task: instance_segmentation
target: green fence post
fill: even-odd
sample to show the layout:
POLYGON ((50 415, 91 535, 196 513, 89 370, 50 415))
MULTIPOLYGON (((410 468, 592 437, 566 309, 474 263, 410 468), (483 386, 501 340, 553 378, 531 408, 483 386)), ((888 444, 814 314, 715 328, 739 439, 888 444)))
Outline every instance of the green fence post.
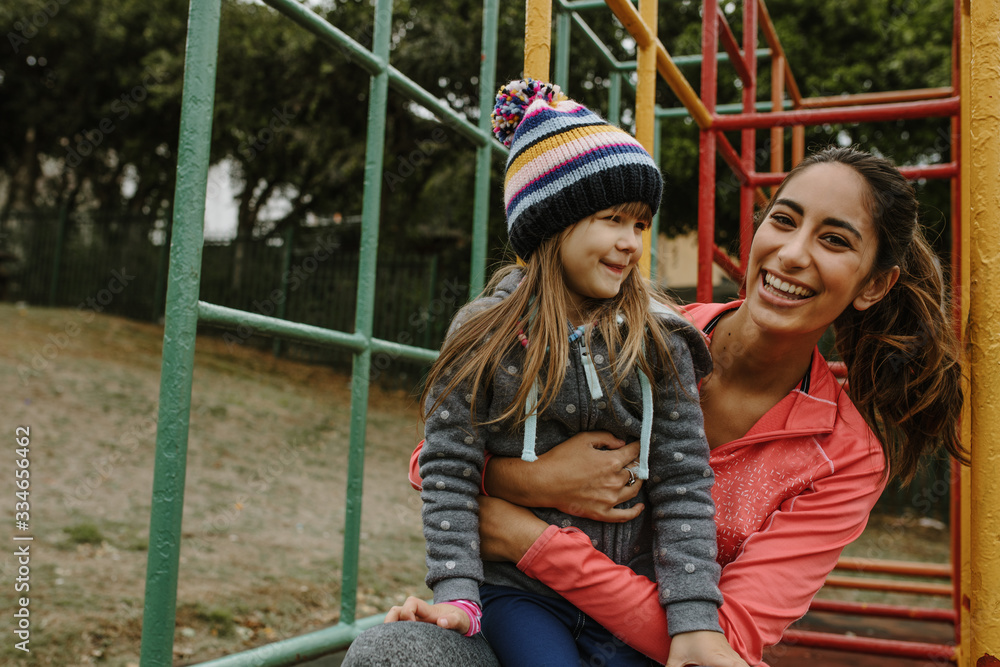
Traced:
POLYGON ((610 122, 617 126, 620 122, 621 87, 622 81, 622 73, 613 70, 610 74, 609 103, 609 108, 608 115, 610 122))
MULTIPOLYGON (((495 142, 491 141, 477 147, 477 163, 474 190, 474 205, 472 255, 469 290, 469 297, 479 294, 485 286, 485 265, 487 250, 490 191, 491 161, 495 142)), ((498 20, 498 0, 484 0, 483 11, 481 66, 479 79, 480 89, 480 100, 479 129, 488 135, 492 132, 490 116, 495 102, 495 79, 498 20)))
MULTIPOLYGON (((656 282, 657 275, 658 245, 660 214, 663 208, 662 204, 660 208, 653 217, 650 226, 650 280, 656 282)), ((660 165, 661 149, 661 119, 659 115, 654 115, 654 146, 653 157, 657 165, 660 165)))
MULTIPOLYGON (((288 295, 288 281, 286 278, 289 274, 293 252, 296 224, 290 224, 286 229, 284 236, 283 256, 281 274, 281 290, 282 298, 277 305, 276 317, 280 319, 286 319, 288 295)), ((276 337, 273 342, 272 352, 275 357, 280 356, 283 343, 282 339, 276 337)))
POLYGON ((371 362, 371 345, 377 261, 378 235, 389 76, 388 70, 393 0, 377 0, 372 51, 383 67, 381 71, 371 77, 368 115, 365 172, 355 330, 366 339, 366 348, 353 356, 350 440, 347 477, 340 623, 353 624, 356 616, 362 493, 368 396, 371 362))
POLYGON ((48 305, 51 307, 56 305, 56 301, 63 250, 65 235, 65 229, 67 220, 68 202, 64 201, 60 207, 58 218, 52 270, 49 288, 48 305))
POLYGON ((214 99, 221 5, 221 0, 192 0, 190 6, 178 154, 177 179, 174 199, 175 223, 171 246, 160 392, 140 663, 145 667, 170 667, 172 660, 188 434, 203 241, 204 216, 214 99))
POLYGON ((169 263, 169 254, 172 230, 172 226, 173 206, 171 205, 168 212, 167 222, 164 231, 164 236, 163 243, 160 248, 158 260, 157 275, 153 298, 153 310, 151 319, 155 322, 165 314, 163 310, 165 285, 169 263))

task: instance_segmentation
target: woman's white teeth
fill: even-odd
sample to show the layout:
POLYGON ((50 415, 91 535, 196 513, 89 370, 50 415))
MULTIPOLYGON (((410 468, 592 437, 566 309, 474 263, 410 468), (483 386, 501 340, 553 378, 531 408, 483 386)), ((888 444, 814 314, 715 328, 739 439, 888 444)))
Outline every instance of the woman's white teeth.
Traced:
POLYGON ((768 273, 765 276, 765 282, 773 288, 789 294, 804 297, 810 297, 815 293, 811 290, 799 286, 791 285, 790 283, 781 280, 768 273))

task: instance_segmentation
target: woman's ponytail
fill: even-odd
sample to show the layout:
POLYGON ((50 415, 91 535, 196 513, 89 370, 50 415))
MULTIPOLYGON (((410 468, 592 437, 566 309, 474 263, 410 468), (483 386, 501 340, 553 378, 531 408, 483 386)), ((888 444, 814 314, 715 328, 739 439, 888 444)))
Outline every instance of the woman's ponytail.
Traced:
POLYGON ((916 230, 903 258, 899 280, 881 301, 861 312, 850 307, 835 323, 837 348, 848 369, 848 389, 853 402, 882 443, 891 469, 905 485, 913 478, 922 455, 940 444, 955 458, 965 461, 966 457, 959 440, 957 427, 962 409, 961 374, 958 345, 944 295, 942 275, 932 251, 920 232, 916 230))

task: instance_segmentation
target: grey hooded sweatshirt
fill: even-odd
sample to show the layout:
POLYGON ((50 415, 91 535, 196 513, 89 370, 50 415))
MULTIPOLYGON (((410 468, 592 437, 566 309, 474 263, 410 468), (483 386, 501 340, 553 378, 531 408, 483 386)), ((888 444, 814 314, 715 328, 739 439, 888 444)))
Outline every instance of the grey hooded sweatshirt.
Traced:
MULTIPOLYGON (((650 378, 656 388, 649 457, 649 477, 636 499, 622 506, 644 502, 647 508, 637 519, 624 523, 607 523, 573 516, 549 507, 531 510, 546 523, 584 531, 597 549, 613 560, 657 582, 671 635, 698 630, 721 631, 716 608, 723 603, 718 587, 720 568, 716 561, 716 537, 711 489, 714 479, 698 396, 698 381, 711 370, 711 358, 701 333, 677 313, 659 313, 678 376, 650 378)), ((521 456, 525 438, 525 426, 514 428, 512 423, 486 424, 510 406, 520 384, 525 351, 512 345, 490 385, 479 390, 476 415, 471 415, 471 394, 461 388, 451 392, 427 419, 420 468, 428 571, 427 581, 437 603, 460 599, 479 601, 478 586, 484 582, 559 597, 552 589, 520 572, 513 563, 482 562, 479 550, 478 502, 486 450, 496 456, 521 456)), ((589 351, 606 392, 594 401, 579 350, 582 340, 571 343, 565 379, 554 402, 537 418, 535 448, 539 455, 579 432, 605 430, 628 442, 639 440, 642 420, 642 397, 638 370, 631 371, 614 395, 607 395, 613 385, 606 344, 594 333, 589 351)), ((492 295, 472 301, 455 316, 449 334, 470 317, 504 300, 517 286, 523 274, 516 269, 502 281, 492 295)), ((429 409, 444 387, 434 386, 425 408, 429 409)))

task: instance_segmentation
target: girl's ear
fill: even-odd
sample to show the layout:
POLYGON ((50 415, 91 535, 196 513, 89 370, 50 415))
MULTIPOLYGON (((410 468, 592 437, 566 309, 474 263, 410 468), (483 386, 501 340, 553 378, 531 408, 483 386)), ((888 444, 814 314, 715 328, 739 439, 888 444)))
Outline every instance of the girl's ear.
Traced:
POLYGON ((879 274, 871 278, 866 286, 857 296, 853 302, 854 308, 859 311, 866 310, 881 300, 896 283, 900 275, 900 268, 894 265, 892 268, 879 274))

